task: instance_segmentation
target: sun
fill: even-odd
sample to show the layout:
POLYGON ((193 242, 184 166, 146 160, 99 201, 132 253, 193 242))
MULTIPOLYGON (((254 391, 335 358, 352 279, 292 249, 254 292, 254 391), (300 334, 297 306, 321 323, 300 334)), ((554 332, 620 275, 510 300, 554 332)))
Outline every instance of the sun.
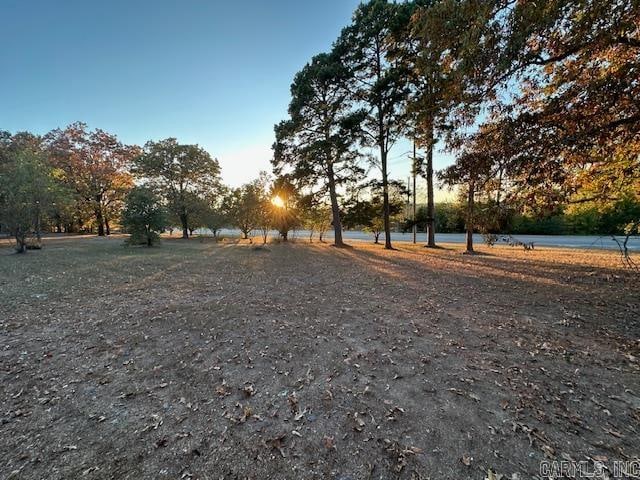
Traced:
POLYGON ((282 208, 285 206, 285 202, 284 201, 280 196, 276 195, 271 200, 271 202, 275 207, 282 208))

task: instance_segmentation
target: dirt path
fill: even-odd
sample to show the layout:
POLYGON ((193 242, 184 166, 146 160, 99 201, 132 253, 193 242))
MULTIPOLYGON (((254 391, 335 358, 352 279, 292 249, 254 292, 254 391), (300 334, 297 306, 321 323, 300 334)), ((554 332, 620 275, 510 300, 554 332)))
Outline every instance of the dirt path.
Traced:
POLYGON ((428 251, 406 246, 392 253, 364 244, 342 251, 323 245, 272 245, 260 250, 247 245, 168 241, 159 249, 124 249, 118 240, 78 239, 52 242, 45 250, 24 257, 0 255, 0 478, 99 479, 335 478, 340 480, 378 478, 484 479, 489 468, 507 478, 535 478, 543 460, 603 461, 607 464, 640 457, 640 343, 640 297, 637 280, 618 268, 614 254, 542 250, 527 253, 497 247, 487 255, 469 258, 451 250, 428 251))

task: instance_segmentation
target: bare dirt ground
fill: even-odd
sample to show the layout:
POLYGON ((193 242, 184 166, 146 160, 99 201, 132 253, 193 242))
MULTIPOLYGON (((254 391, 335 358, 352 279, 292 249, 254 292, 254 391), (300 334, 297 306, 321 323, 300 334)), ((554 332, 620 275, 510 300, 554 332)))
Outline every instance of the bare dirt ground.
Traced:
POLYGON ((71 238, 48 241, 44 250, 11 256, 9 246, 0 247, 0 478, 29 479, 341 479, 520 479, 539 478, 541 461, 605 462, 632 460, 640 457, 640 291, 637 277, 621 269, 617 254, 546 249, 524 252, 501 246, 484 250, 485 256, 462 256, 458 246, 433 251, 400 243, 398 252, 356 242, 353 249, 339 250, 323 244, 278 244, 261 249, 232 243, 166 240, 160 248, 123 248, 121 239, 71 238))

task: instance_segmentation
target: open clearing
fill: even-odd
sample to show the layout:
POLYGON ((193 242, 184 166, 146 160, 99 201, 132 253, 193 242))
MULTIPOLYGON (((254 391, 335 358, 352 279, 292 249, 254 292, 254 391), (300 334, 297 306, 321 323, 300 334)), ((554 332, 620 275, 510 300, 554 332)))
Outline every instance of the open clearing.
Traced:
POLYGON ((395 252, 359 242, 347 250, 306 243, 270 245, 265 249, 230 243, 166 240, 160 248, 123 248, 122 239, 70 238, 48 241, 44 250, 17 257, 5 246, 0 251, 0 478, 33 479, 187 479, 384 478, 447 479, 484 478, 489 468, 507 478, 534 479, 543 459, 610 462, 640 457, 640 296, 637 276, 622 270, 616 253, 543 249, 527 252, 504 247, 484 249, 485 256, 461 256, 459 246, 431 251, 401 243, 395 252))

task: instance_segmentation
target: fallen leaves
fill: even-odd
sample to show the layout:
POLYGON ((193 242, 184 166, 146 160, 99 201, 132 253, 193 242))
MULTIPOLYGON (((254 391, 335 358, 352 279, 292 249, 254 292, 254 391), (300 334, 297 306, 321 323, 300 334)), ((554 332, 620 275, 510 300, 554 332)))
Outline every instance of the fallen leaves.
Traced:
POLYGON ((619 432, 614 430, 607 427, 602 427, 603 431, 617 438, 624 438, 624 436, 623 434, 619 432))
POLYGON ((538 445, 547 458, 553 458, 556 456, 556 452, 555 448, 551 446, 549 441, 542 432, 535 428, 530 427, 522 423, 516 422, 512 422, 514 432, 521 431, 527 435, 530 446, 538 445))
POLYGON ((323 446, 327 449, 330 450, 336 450, 335 440, 333 436, 323 436, 322 441, 323 446))
POLYGON ((151 429, 156 430, 162 425, 163 425, 163 420, 161 416, 157 414, 152 414, 151 416, 152 422, 153 423, 149 424, 142 429, 142 432, 145 432, 151 430, 151 429))
POLYGON ((166 447, 168 443, 168 440, 165 438, 158 438, 154 443, 154 448, 158 449, 159 448, 166 447))
POLYGON ((273 450, 277 450, 283 458, 286 457, 284 450, 284 441, 286 437, 286 431, 266 440, 265 439, 264 443, 266 447, 273 450))
POLYGON ((501 480, 505 477, 501 474, 495 473, 490 467, 487 471, 487 475, 485 478, 485 480, 501 480))
POLYGON ((254 385, 249 383, 244 386, 242 390, 246 397, 250 397, 254 395, 255 395, 256 391, 254 385))
POLYGON ((389 409, 385 415, 388 421, 395 421, 398 417, 399 414, 404 414, 405 412, 406 411, 402 408, 397 406, 393 406, 393 407, 389 409))
POLYGON ((360 432, 364 429, 366 424, 358 412, 354 412, 353 417, 352 415, 354 425, 353 428, 356 431, 360 432))
POLYGON ((465 466, 470 466, 473 461, 473 457, 467 454, 463 454, 463 455, 460 460, 465 466))
POLYGON ((223 380, 222 383, 215 388, 215 393, 219 396, 226 396, 231 394, 231 392, 225 380, 223 380))
MULTIPOLYGON (((304 478, 310 469, 340 478, 369 478, 436 478, 453 469, 459 478, 516 479, 488 471, 486 467, 524 471, 545 457, 572 455, 579 460, 583 451, 606 453, 611 459, 623 458, 617 446, 629 455, 634 439, 632 422, 640 421, 634 377, 640 344, 616 323, 605 323, 624 314, 606 316, 601 308, 597 312, 602 322, 590 322, 593 314, 575 298, 574 310, 584 318, 578 339, 567 326, 552 322, 561 307, 546 300, 554 297, 540 285, 526 302, 518 295, 528 293, 531 286, 507 293, 474 285, 477 302, 486 312, 476 318, 463 296, 449 302, 451 276, 442 269, 443 285, 420 282, 419 290, 429 289, 433 302, 417 311, 401 291, 383 292, 365 270, 355 271, 364 288, 335 293, 349 295, 354 307, 344 321, 335 321, 317 300, 333 287, 335 269, 344 266, 345 284, 353 286, 352 266, 336 262, 334 255, 322 255, 324 273, 292 271, 297 283, 293 287, 280 270, 280 287, 273 292, 273 273, 243 266, 251 281, 229 270, 237 259, 233 253, 220 255, 226 268, 218 279, 199 270, 201 263, 211 269, 219 259, 195 257, 190 278, 178 273, 141 302, 142 289, 121 298, 97 297, 101 313, 80 299, 77 310, 74 303, 45 330, 35 321, 12 325, 1 361, 9 382, 1 399, 0 426, 17 439, 28 433, 31 440, 8 452, 7 473, 26 463, 40 479, 45 461, 57 468, 64 461, 82 457, 75 476, 113 477, 111 453, 88 460, 73 449, 115 439, 132 456, 144 453, 145 468, 169 469, 168 478, 199 478, 207 473, 160 463, 175 455, 185 455, 185 464, 196 455, 219 461, 220 471, 233 469, 244 476, 266 476, 254 452, 295 470, 289 475, 304 478), (55 436, 54 451, 71 442, 57 460, 40 454, 49 447, 42 441, 55 436), (87 340, 99 347, 78 352, 75 341, 92 327, 97 330, 87 340), (215 303, 224 296, 246 298, 246 304, 215 303), (88 323, 99 315, 103 324, 69 322, 86 314, 88 323), (66 417, 66 405, 77 406, 82 416, 66 417), (60 339, 53 356, 41 354, 51 350, 51 334, 60 339), (515 435, 508 432, 512 420, 524 422, 515 435), (427 471, 426 465, 440 462, 443 471, 427 471), (591 324, 599 323, 606 336, 598 336, 591 324), (429 444, 425 463, 418 447, 429 444), (130 318, 122 313, 134 307, 139 309, 130 318), (248 310, 266 312, 263 316, 249 314, 248 310), (33 353, 21 357, 23 348, 33 353), (350 361, 342 362, 345 350, 350 361)), ((295 244, 286 255, 305 255, 318 269, 313 256, 295 244)), ((271 257, 288 262, 274 247, 271 257)), ((424 268, 419 273, 429 280, 432 271, 424 268)), ((454 285, 469 286, 461 276, 454 285)), ((403 285, 413 292, 413 282, 403 285)), ((607 460, 602 454, 593 461, 607 460)))
POLYGON ((465 397, 470 399, 476 402, 480 402, 480 398, 476 395, 473 393, 465 391, 455 388, 449 388, 448 391, 457 395, 465 397))
POLYGON ((291 412, 295 414, 298 413, 298 404, 299 402, 297 396, 295 392, 292 392, 287 398, 291 412))
POLYGON ((407 465, 408 459, 422 452, 420 448, 413 446, 404 446, 397 441, 393 441, 385 437, 382 441, 384 448, 392 457, 394 461, 394 465, 393 469, 396 473, 400 473, 407 465))

